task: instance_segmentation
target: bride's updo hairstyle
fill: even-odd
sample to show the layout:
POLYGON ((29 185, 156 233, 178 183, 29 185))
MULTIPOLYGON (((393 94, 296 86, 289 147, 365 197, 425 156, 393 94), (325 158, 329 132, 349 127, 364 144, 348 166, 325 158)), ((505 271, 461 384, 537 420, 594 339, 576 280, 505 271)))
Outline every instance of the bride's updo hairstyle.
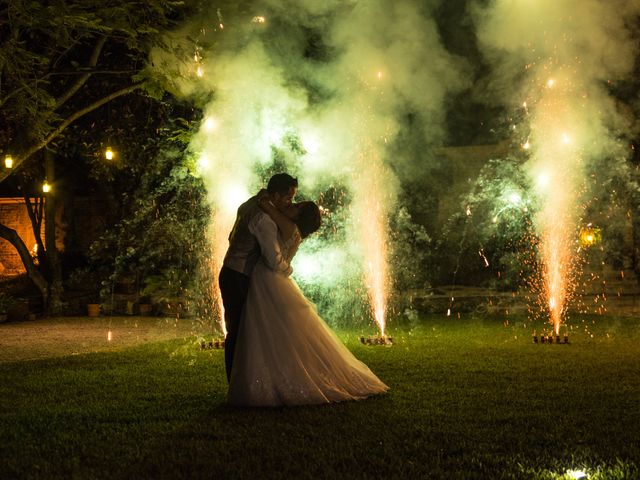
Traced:
POLYGON ((321 224, 321 216, 319 208, 314 202, 310 201, 300 202, 298 217, 295 222, 303 239, 305 238, 319 229, 321 224))

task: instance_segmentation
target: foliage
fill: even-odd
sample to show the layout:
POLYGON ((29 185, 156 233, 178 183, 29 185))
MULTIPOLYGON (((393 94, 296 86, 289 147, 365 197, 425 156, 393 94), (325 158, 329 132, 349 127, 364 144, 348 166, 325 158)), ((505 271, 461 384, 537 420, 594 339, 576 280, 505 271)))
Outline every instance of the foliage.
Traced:
MULTIPOLYGON (((58 175, 56 152, 62 147, 68 127, 85 120, 87 115, 112 101, 142 88, 144 84, 134 77, 144 67, 150 49, 161 42, 160 30, 166 28, 178 19, 178 12, 183 6, 183 1, 165 0, 106 2, 96 0, 41 2, 9 1, 0 11, 0 142, 3 154, 10 154, 14 160, 14 168, 0 170, 0 180, 5 188, 18 189, 23 196, 36 196, 42 179, 57 180, 61 186, 66 181, 58 175)), ((61 269, 56 244, 55 222, 47 221, 44 241, 37 240, 39 247, 37 266, 26 254, 21 257, 30 278, 40 291, 45 309, 50 312, 61 305, 61 269)), ((54 190, 47 202, 48 216, 58 211, 58 196, 54 190)), ((35 232, 38 220, 31 216, 35 232)), ((15 246, 19 251, 23 246, 20 239, 15 246)))
POLYGON ((352 247, 349 242, 347 230, 349 222, 351 195, 345 184, 340 181, 333 185, 323 185, 324 189, 318 192, 316 200, 322 209, 322 224, 319 230, 304 241, 293 263, 294 277, 307 297, 316 305, 321 316, 329 323, 335 326, 355 325, 361 327, 373 322, 368 306, 367 292, 362 279, 361 268, 356 255, 349 255, 352 247))
POLYGON ((146 2, 113 2, 74 0, 47 5, 40 2, 10 1, 1 13, 4 27, 2 32, 3 40, 0 47, 1 82, 0 108, 2 113, 0 125, 1 145, 13 145, 14 151, 28 151, 30 147, 44 140, 70 115, 109 93, 133 83, 132 77, 142 66, 151 46, 160 42, 160 30, 172 24, 172 17, 183 2, 168 0, 153 0, 146 2))
POLYGON ((604 251, 604 261, 616 270, 631 268, 640 275, 640 265, 636 246, 638 239, 629 238, 638 230, 637 221, 637 214, 640 210, 640 171, 625 159, 604 157, 589 164, 587 173, 586 206, 583 220, 584 224, 591 223, 602 229, 602 247, 604 251), (607 172, 606 176, 602 175, 603 170, 607 172))
POLYGON ((128 192, 129 210, 92 248, 92 261, 103 268, 113 268, 107 282, 103 282, 102 298, 107 298, 119 281, 126 277, 134 278, 142 294, 151 296, 155 303, 166 302, 177 297, 184 297, 195 291, 198 280, 196 273, 202 266, 200 262, 207 245, 205 235, 209 212, 204 200, 205 192, 201 180, 195 177, 172 155, 163 155, 148 163, 152 167, 141 175, 139 187, 134 191, 128 192), (113 264, 107 260, 113 255, 113 264))
POLYGON ((404 292, 410 289, 420 289, 428 287, 431 282, 431 271, 433 267, 432 246, 432 240, 423 226, 415 222, 405 207, 400 207, 390 219, 390 264, 392 268, 392 272, 394 291, 404 292))
MULTIPOLYGON (((183 118, 179 113, 197 114, 176 104, 159 103, 149 100, 148 124, 139 123, 130 130, 119 129, 113 132, 120 146, 116 162, 108 163, 95 154, 89 154, 87 159, 92 166, 90 170, 98 195, 107 200, 111 214, 108 219, 109 225, 102 237, 92 245, 90 256, 92 268, 101 273, 103 301, 109 301, 112 294, 128 285, 139 295, 149 296, 154 303, 169 303, 177 300, 191 302, 197 310, 210 309, 210 294, 200 289, 212 282, 207 266, 206 230, 210 214, 203 181, 191 173, 190 163, 183 140, 188 139, 196 124, 195 118, 183 118)), ((138 115, 135 108, 121 105, 117 113, 125 121, 125 125, 136 125, 134 118, 138 115)), ((86 152, 101 152, 97 143, 85 145, 86 152)))
POLYGON ((437 254, 440 259, 440 281, 444 283, 487 285, 504 289, 514 289, 523 284, 531 271, 536 268, 534 249, 537 242, 532 225, 532 216, 536 209, 536 199, 530 196, 530 186, 517 158, 508 157, 503 159, 491 159, 482 169, 471 191, 461 199, 460 210, 448 220, 437 246, 437 254))

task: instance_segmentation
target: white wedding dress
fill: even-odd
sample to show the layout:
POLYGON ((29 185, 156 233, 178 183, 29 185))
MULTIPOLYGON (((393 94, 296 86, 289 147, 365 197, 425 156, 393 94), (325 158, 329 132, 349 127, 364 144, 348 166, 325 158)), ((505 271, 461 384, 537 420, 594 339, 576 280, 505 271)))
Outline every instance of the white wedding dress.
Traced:
MULTIPOLYGON (((370 369, 346 348, 317 313, 315 306, 306 298, 294 280, 282 273, 271 270, 261 259, 254 269, 239 331, 230 382, 228 399, 230 404, 238 406, 270 407, 315 404, 361 399, 386 392, 389 388, 373 374, 370 369)), ((290 262, 301 242, 298 231, 285 245, 280 242, 283 257, 290 262)))

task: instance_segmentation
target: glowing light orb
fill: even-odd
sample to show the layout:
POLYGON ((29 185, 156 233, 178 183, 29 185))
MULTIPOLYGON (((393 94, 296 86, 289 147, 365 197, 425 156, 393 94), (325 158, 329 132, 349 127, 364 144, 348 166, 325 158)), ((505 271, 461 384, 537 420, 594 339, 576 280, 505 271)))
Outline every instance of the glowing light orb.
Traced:
POLYGON ((5 168, 10 169, 13 167, 13 160, 11 155, 7 155, 6 154, 4 164, 5 162, 5 168))
POLYGON ((549 79, 547 82, 547 87, 552 88, 555 84, 555 80, 553 79, 549 79))
POLYGON ((250 195, 244 185, 234 184, 230 184, 220 190, 219 204, 228 214, 233 214, 244 201, 250 197, 250 195))
POLYGON ((314 155, 318 153, 320 146, 320 141, 316 136, 312 135, 305 135, 302 139, 303 146, 307 154, 314 155))
POLYGON ((323 272, 321 266, 313 256, 304 252, 298 252, 294 261, 294 268, 295 276, 299 277, 305 280, 312 280, 323 272))
POLYGON ((567 470, 566 474, 571 478, 577 480, 584 479, 588 478, 586 473, 582 470, 567 470))
POLYGON ((48 193, 51 191, 51 187, 46 180, 45 181, 42 186, 42 190, 44 193, 48 193))
POLYGON ((525 150, 529 150, 531 146, 529 141, 526 141, 522 146, 523 149, 525 150))
POLYGON ((513 205, 517 205, 521 203, 522 199, 521 195, 517 192, 512 192, 508 197, 508 201, 513 205))
POLYGON ((110 146, 108 146, 105 151, 105 158, 108 160, 112 160, 114 157, 114 152, 110 146))
POLYGON ((209 158, 206 154, 202 154, 199 158, 197 162, 197 167, 199 171, 204 171, 208 170, 210 166, 210 162, 209 158))
POLYGON ((546 173, 542 173, 537 176, 536 182, 538 186, 542 187, 546 187, 550 183, 550 179, 548 175, 546 173))
POLYGON ((205 120, 203 124, 203 127, 204 131, 210 133, 214 131, 217 127, 217 122, 215 118, 208 116, 205 120))
POLYGON ((593 226, 592 224, 589 224, 585 227, 581 228, 579 236, 580 244, 584 247, 590 247, 600 242, 602 237, 601 229, 593 226))

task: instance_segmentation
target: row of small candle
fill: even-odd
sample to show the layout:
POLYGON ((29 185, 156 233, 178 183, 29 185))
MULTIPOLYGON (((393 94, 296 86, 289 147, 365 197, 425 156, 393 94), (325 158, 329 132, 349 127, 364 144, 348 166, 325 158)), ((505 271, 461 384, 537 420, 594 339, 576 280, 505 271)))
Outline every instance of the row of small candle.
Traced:
POLYGON ((215 339, 208 342, 204 340, 201 340, 200 345, 202 349, 224 349, 225 347, 225 341, 224 339, 218 340, 220 339, 215 339))
POLYGON ((365 345, 393 345, 393 337, 381 336, 375 336, 369 335, 368 337, 360 336, 360 342, 365 345))
MULTIPOLYGON (((535 344, 539 343, 543 344, 547 343, 550 344, 554 343, 554 336, 552 333, 546 334, 541 334, 539 338, 535 330, 532 335, 532 340, 535 344)), ((569 340, 568 333, 565 332, 561 340, 560 334, 555 335, 555 344, 568 344, 569 340)))

